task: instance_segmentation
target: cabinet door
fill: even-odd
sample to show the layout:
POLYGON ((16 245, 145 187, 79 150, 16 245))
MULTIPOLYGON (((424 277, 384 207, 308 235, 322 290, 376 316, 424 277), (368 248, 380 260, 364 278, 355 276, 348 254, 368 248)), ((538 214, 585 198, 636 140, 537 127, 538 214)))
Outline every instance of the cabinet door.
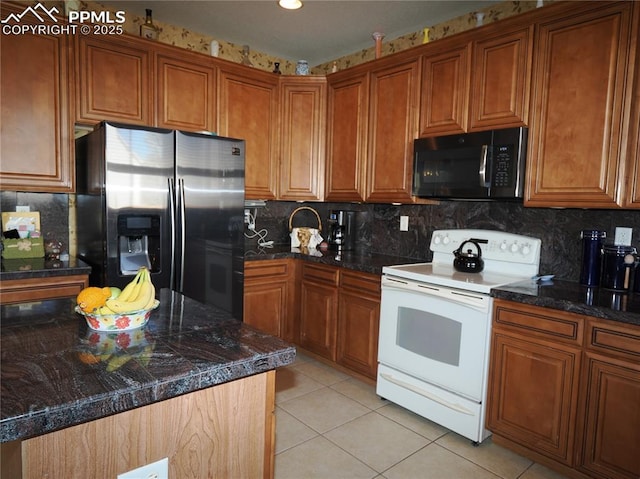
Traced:
POLYGON ((627 74, 631 53, 636 51, 632 42, 637 42, 637 16, 633 25, 632 11, 635 2, 621 2, 616 4, 598 5, 596 9, 541 23, 538 28, 534 61, 532 119, 529 135, 529 148, 527 162, 527 184, 525 202, 527 206, 602 207, 616 207, 619 203, 620 188, 623 181, 620 175, 621 159, 623 154, 628 102, 631 82, 627 74))
POLYGON ((278 126, 278 77, 274 74, 241 67, 234 68, 227 65, 220 73, 219 101, 219 130, 221 135, 244 139, 246 143, 245 162, 245 198, 272 200, 277 198, 278 152, 279 131, 278 126))
POLYGON ((156 107, 156 126, 164 128, 197 131, 217 131, 215 120, 216 104, 215 76, 216 72, 214 67, 203 62, 189 61, 186 53, 179 59, 171 55, 160 54, 156 55, 156 84, 157 88, 156 107))
POLYGON ((471 71, 471 81, 469 121, 469 131, 485 129, 524 126, 528 125, 533 36, 533 25, 515 32, 504 32, 499 35, 473 42, 473 67, 471 71))
POLYGON ((423 58, 422 68, 421 89, 420 122, 419 133, 420 137, 458 133, 466 131, 467 125, 469 95, 470 45, 466 44, 461 46, 454 46, 450 49, 426 54, 423 58))
POLYGON ((640 477, 640 366, 637 361, 625 362, 587 353, 584 376, 586 404, 583 417, 585 422, 582 448, 578 450, 578 467, 594 478, 623 478, 634 479, 640 477))
POLYGON ((78 122, 95 123, 104 120, 114 120, 123 122, 150 126, 153 122, 151 98, 153 94, 150 69, 150 50, 139 40, 111 37, 107 39, 80 35, 77 48, 79 73, 77 77, 78 108, 77 117, 78 122))
POLYGON ((326 201, 348 201, 363 202, 365 193, 367 133, 369 101, 369 78, 367 72, 360 72, 355 75, 329 77, 328 104, 328 124, 326 178, 326 201))
POLYGON ((560 348, 551 343, 529 341, 495 329, 492 343, 487 414, 487 428, 498 435, 543 454, 569 466, 573 464, 573 450, 574 428, 581 350, 565 347, 560 348))
POLYGON ((366 193, 366 202, 395 202, 412 203, 411 193, 413 162, 413 141, 417 134, 417 123, 419 64, 417 59, 389 67, 372 71, 370 77, 371 84, 370 99, 367 178, 366 193))
POLYGON ((288 340, 294 340, 291 325, 294 318, 293 310, 294 300, 293 282, 295 278, 293 264, 293 260, 261 260, 245 262, 244 275, 244 297, 243 318, 244 322, 272 335, 288 340))
MULTIPOLYGON (((74 190, 73 127, 70 98, 70 76, 69 39, 65 36, 39 34, 4 35, 0 44, 0 67, 2 74, 0 78, 0 123, 1 147, 0 183, 3 190, 50 192, 70 192, 74 190)), ((20 13, 24 8, 11 8, 2 2, 2 19, 12 13, 20 13)))
POLYGON ((377 376, 377 361, 380 308, 380 276, 342 269, 341 274, 338 302, 337 363, 373 379, 377 376))
POLYGON ((302 347, 332 361, 336 360, 337 288, 338 268, 320 265, 302 264, 302 279, 300 295, 301 308, 300 313, 300 343, 302 347))
POLYGON ((282 77, 280 85, 281 119, 281 148, 279 200, 321 200, 323 193, 326 116, 326 79, 322 77, 282 77))

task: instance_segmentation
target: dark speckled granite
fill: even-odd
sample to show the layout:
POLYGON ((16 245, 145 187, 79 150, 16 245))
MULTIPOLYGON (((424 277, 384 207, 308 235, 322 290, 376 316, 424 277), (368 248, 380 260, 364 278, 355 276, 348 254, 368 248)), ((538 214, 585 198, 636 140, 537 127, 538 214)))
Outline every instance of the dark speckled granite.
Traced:
POLYGON ((87 352, 87 338, 94 334, 80 315, 74 312, 74 301, 70 299, 54 300, 1 307, 0 360, 0 383, 2 401, 0 405, 0 438, 2 442, 31 437, 219 384, 277 368, 291 363, 295 357, 295 348, 277 338, 264 334, 234 319, 227 313, 165 289, 160 292, 160 307, 152 313, 149 323, 143 329, 143 347, 118 350, 113 357, 130 359, 110 373, 107 360, 88 364, 80 360, 81 353, 87 352))
POLYGON ((67 261, 58 261, 46 260, 43 258, 31 258, 29 259, 2 259, 0 271, 0 281, 5 280, 10 280, 34 278, 43 278, 61 276, 91 274, 91 267, 78 258, 71 258, 67 261))
POLYGON ((253 247, 247 246, 245 249, 245 261, 291 258, 302 259, 329 265, 338 266, 354 270, 375 274, 382 274, 382 267, 397 264, 407 264, 419 262, 414 258, 409 258, 401 256, 380 254, 357 251, 347 251, 338 256, 337 250, 329 249, 325 251, 317 250, 310 250, 314 253, 308 254, 304 254, 296 250, 292 250, 291 245, 277 245, 271 248, 263 247, 253 247))
POLYGON ((493 289, 491 295, 496 298, 545 307, 584 315, 638 325, 640 326, 640 294, 620 294, 600 288, 588 288, 578 283, 553 279, 553 281, 540 283, 530 280, 519 282, 493 289))

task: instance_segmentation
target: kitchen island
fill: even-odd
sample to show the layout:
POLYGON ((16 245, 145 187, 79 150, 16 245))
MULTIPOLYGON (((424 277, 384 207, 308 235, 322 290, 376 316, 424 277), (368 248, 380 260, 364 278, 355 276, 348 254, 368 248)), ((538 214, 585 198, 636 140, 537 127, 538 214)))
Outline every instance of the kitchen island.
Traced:
POLYGON ((168 456, 170 477, 272 477, 273 471, 275 368, 292 363, 295 357, 295 348, 278 339, 260 332, 233 318, 226 312, 199 303, 165 288, 159 292, 160 305, 144 328, 127 333, 107 334, 90 331, 82 317, 75 312, 73 298, 1 306, 1 379, 0 427, 3 477, 111 477, 168 456))

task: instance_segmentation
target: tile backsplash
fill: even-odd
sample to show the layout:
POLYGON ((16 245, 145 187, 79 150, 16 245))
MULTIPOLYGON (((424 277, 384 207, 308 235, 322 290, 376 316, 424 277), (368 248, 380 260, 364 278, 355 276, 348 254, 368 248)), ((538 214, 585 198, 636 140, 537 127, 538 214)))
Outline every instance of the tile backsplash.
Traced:
MULTIPOLYGON (((289 244, 289 219, 293 211, 303 205, 317 210, 322 222, 322 235, 327 238, 329 210, 342 209, 356 211, 358 236, 357 243, 362 252, 390 254, 414 258, 418 261, 431 260, 429 245, 432 233, 435 229, 468 228, 499 230, 542 238, 541 272, 572 281, 579 281, 581 247, 580 232, 584 229, 599 229, 607 232, 607 242, 612 242, 616 226, 633 227, 633 245, 640 248, 640 213, 632 210, 614 210, 526 208, 521 203, 497 202, 444 202, 432 205, 403 205, 267 201, 265 206, 250 210, 256 213, 256 231, 265 230, 266 238, 280 244, 289 244), (405 232, 399 230, 400 216, 409 216, 409 230, 405 232)), ((73 230, 77 225, 70 225, 70 199, 73 206, 73 196, 62 194, 4 192, 0 193, 0 211, 14 211, 17 205, 27 205, 33 211, 41 211, 42 233, 51 235, 63 242, 65 251, 73 252, 73 230)), ((317 226, 317 217, 309 210, 300 210, 293 218, 292 226, 317 226)), ((258 240, 246 238, 247 245, 252 246, 258 240)))

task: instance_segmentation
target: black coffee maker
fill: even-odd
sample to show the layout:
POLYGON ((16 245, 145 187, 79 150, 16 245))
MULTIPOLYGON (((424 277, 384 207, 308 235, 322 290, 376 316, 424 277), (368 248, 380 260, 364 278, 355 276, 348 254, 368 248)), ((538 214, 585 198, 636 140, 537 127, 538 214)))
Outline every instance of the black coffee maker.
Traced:
POLYGON ((333 247, 337 248, 339 251, 354 250, 356 242, 356 212, 345 210, 331 210, 329 213, 329 234, 328 243, 333 247))

